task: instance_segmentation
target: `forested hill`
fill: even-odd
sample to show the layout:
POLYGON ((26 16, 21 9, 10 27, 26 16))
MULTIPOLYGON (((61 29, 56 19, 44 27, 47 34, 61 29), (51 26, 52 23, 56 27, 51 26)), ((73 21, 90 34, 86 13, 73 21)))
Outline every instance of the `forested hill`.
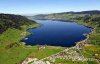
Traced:
POLYGON ((25 25, 29 25, 35 23, 37 23, 33 21, 28 19, 25 17, 20 15, 6 14, 0 14, 0 33, 1 33, 7 30, 8 28, 12 28, 21 29, 21 27, 19 26, 25 25))

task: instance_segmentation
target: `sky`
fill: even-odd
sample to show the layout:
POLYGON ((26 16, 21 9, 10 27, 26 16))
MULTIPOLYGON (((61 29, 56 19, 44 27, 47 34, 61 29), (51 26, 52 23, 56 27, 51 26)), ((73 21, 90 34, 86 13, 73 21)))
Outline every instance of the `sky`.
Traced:
POLYGON ((15 14, 41 14, 56 13, 62 12, 75 11, 80 11, 95 10, 100 10, 100 0, 0 0, 0 13, 4 13, 15 14))

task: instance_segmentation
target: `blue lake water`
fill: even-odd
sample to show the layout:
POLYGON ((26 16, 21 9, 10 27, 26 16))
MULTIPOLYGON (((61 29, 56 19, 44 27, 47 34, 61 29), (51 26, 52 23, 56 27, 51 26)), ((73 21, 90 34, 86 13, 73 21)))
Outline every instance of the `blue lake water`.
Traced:
POLYGON ((25 45, 44 45, 57 46, 68 47, 75 46, 76 43, 74 43, 82 40, 86 38, 83 34, 87 33, 87 34, 91 32, 91 28, 89 28, 85 26, 78 24, 74 22, 68 22, 70 21, 65 22, 61 21, 45 20, 37 20, 35 21, 39 23, 43 25, 42 26, 35 28, 27 30, 32 33, 33 34, 31 34, 25 37, 28 39, 25 39, 21 40, 27 44, 25 45))

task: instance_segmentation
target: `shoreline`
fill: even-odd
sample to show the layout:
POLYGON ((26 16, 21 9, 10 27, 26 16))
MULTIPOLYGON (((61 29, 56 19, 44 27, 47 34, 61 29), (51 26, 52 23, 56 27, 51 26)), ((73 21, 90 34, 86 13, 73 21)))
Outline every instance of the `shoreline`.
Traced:
MULTIPOLYGON (((90 26, 87 26, 83 24, 81 24, 79 25, 83 25, 87 27, 92 28, 90 33, 89 33, 83 36, 86 36, 86 39, 82 40, 78 42, 75 43, 77 44, 73 47, 75 47, 82 45, 85 46, 85 44, 90 44, 85 41, 88 41, 90 36, 93 32, 93 31, 96 29, 90 26)), ((76 22, 77 23, 79 24, 80 23, 76 22)))
MULTIPOLYGON (((81 24, 75 21, 72 22, 74 22, 78 24, 82 25, 88 28, 91 28, 91 31, 89 33, 83 34, 86 38, 82 40, 75 42, 76 44, 73 46, 68 47, 64 47, 65 48, 69 48, 74 47, 79 43, 77 42, 82 42, 86 40, 88 40, 86 39, 90 37, 88 36, 93 30, 94 32, 94 28, 83 24, 81 24)), ((33 33, 30 32, 28 31, 27 30, 31 29, 35 28, 34 29, 39 27, 43 25, 41 24, 38 26, 30 28, 29 27, 26 31, 26 32, 30 34, 27 35, 23 38, 21 39, 25 39, 25 37, 33 33)), ((35 45, 26 45, 26 43, 24 42, 26 46, 37 46, 35 45)), ((62 47, 64 46, 52 46, 54 47, 62 47)), ((52 45, 45 45, 47 46, 51 46, 52 45)), ((46 46, 44 45, 39 45, 42 46, 46 46)), ((54 19, 53 21, 55 21, 54 19)), ((69 20, 71 21, 73 20, 69 20)), ((23 42, 22 40, 21 42, 23 42)), ((46 18, 46 20, 47 20, 47 19, 46 18)), ((60 20, 59 19, 59 21, 60 21, 60 20)), ((66 21, 67 21, 67 20, 66 19, 66 21)))
MULTIPOLYGON (((30 63, 42 61, 49 58, 53 56, 56 56, 65 51, 67 51, 74 48, 77 49, 81 49, 76 46, 79 45, 82 43, 83 43, 89 39, 89 36, 93 30, 88 34, 86 36, 87 38, 79 42, 76 43, 78 44, 72 47, 66 47, 68 48, 62 47, 65 48, 64 50, 57 53, 49 56, 42 59, 40 59, 36 58, 38 60, 34 60, 35 58, 32 58, 28 57, 20 64, 29 63, 30 63), (26 61, 27 60, 29 61, 26 61)), ((57 45, 56 47, 58 47, 57 45)), ((55 46, 54 45, 54 47, 55 47, 55 46)))
POLYGON ((38 24, 34 24, 37 26, 31 25, 29 25, 31 26, 27 28, 21 33, 22 37, 20 40, 20 42, 23 42, 23 43, 26 47, 26 43, 25 42, 21 41, 26 38, 26 36, 30 35, 31 34, 33 33, 26 31, 33 28, 36 28, 42 25, 40 24, 36 23, 38 24), (24 35, 22 35, 23 33, 24 35), (24 33, 25 33, 26 34, 24 34, 24 33))
MULTIPOLYGON (((63 51, 66 51, 66 49, 75 48, 75 49, 79 49, 82 48, 82 46, 84 46, 87 42, 86 41, 89 39, 89 37, 91 34, 96 29, 93 28, 93 29, 91 29, 91 32, 83 36, 86 36, 86 39, 84 39, 85 40, 79 41, 79 42, 76 42, 76 45, 71 47, 63 47, 63 48, 66 48, 63 51, 60 51, 63 52, 63 51)), ((30 62, 33 62, 34 58, 29 58, 28 56, 27 58, 22 62, 22 64, 25 62, 31 63, 30 62), (28 61, 26 61, 28 59, 28 61)), ((51 47, 61 47, 61 46, 51 46, 51 47)), ((46 59, 46 58, 49 58, 49 57, 44 58, 42 60, 46 59)), ((55 55, 59 53, 54 54, 55 55)), ((48 46, 47 44, 46 46, 48 46)), ((53 55, 51 55, 52 57, 53 55)), ((59 52, 60 53, 60 52, 59 52)), ((37 59, 37 58, 36 58, 37 59)))

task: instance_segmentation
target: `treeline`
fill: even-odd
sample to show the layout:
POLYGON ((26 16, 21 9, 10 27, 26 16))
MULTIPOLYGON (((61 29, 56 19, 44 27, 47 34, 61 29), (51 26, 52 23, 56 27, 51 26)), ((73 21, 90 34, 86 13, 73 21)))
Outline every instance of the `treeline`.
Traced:
POLYGON ((9 28, 12 28, 21 29, 21 26, 24 25, 29 25, 35 23, 37 23, 33 21, 28 19, 25 17, 20 15, 6 14, 0 14, 0 33, 4 32, 5 31, 9 28))

